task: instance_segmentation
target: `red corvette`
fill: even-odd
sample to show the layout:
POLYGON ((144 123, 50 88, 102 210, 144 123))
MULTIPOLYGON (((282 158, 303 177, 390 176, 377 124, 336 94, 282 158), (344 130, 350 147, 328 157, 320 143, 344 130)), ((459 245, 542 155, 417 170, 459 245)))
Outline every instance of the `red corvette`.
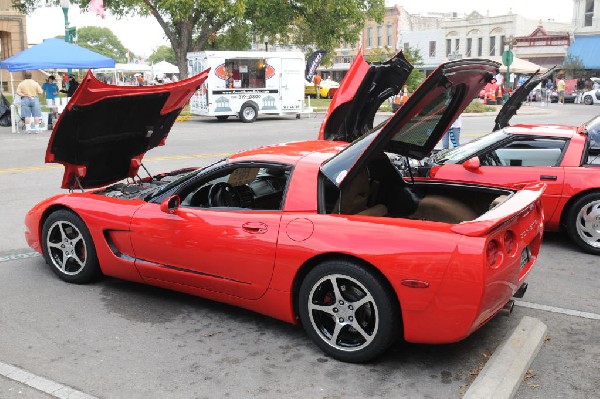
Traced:
POLYGON ((35 206, 26 216, 28 245, 42 253, 51 269, 66 282, 85 283, 102 274, 176 290, 247 308, 292 323, 300 322, 318 347, 336 359, 361 363, 382 354, 399 336, 410 342, 443 343, 462 340, 525 292, 524 280, 537 259, 544 225, 540 202, 543 185, 533 185, 520 190, 442 182, 405 182, 385 152, 417 156, 427 155, 455 118, 495 73, 499 64, 485 60, 451 62, 440 66, 389 121, 370 130, 377 107, 397 88, 402 87, 412 68, 401 54, 381 65, 369 65, 359 58, 340 90, 322 131, 327 140, 282 144, 242 152, 204 168, 179 170, 141 179, 136 176, 145 151, 164 143, 173 122, 208 72, 176 83, 149 87, 117 87, 105 85, 88 74, 57 123, 48 146, 46 161, 65 164, 63 187, 78 191, 52 197, 35 206))
POLYGON ((509 128, 508 123, 531 87, 547 75, 537 77, 517 91, 499 114, 496 123, 496 131, 452 150, 438 153, 424 160, 413 175, 444 180, 449 179, 481 184, 492 184, 515 188, 534 182, 545 183, 547 187, 542 197, 543 208, 545 215, 545 228, 549 231, 565 231, 576 244, 589 253, 600 255, 600 116, 580 127, 552 125, 516 125, 509 128))

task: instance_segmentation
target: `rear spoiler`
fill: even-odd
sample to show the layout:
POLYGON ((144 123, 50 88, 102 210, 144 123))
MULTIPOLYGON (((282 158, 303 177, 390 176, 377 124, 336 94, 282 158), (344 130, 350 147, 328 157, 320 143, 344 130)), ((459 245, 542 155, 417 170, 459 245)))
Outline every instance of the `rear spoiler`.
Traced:
POLYGON ((472 221, 464 222, 451 227, 451 231, 463 235, 473 237, 489 235, 494 230, 500 228, 505 225, 511 224, 521 215, 531 212, 536 207, 535 203, 541 196, 545 190, 546 186, 544 183, 533 183, 526 186, 501 204, 472 221))

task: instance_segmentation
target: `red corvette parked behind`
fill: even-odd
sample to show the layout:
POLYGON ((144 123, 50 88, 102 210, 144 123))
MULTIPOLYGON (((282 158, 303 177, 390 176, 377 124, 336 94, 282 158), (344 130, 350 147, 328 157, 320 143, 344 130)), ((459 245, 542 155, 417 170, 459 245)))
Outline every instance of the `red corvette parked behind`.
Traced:
POLYGON ((545 183, 547 187, 542 197, 542 202, 545 215, 545 228, 549 231, 565 231, 578 246, 589 253, 600 255, 600 116, 580 127, 555 125, 516 125, 509 128, 508 123, 531 88, 548 74, 534 78, 515 93, 496 118, 496 131, 452 150, 439 152, 422 161, 412 175, 443 180, 449 179, 480 184, 493 184, 514 188, 535 182, 545 183))
POLYGON ((388 122, 370 130, 377 107, 404 83, 412 68, 401 53, 383 65, 369 65, 359 57, 342 86, 324 126, 326 140, 282 144, 242 152, 204 168, 179 170, 141 179, 136 176, 145 151, 164 143, 176 117, 208 72, 176 83, 149 87, 117 87, 105 85, 88 74, 59 119, 48 146, 46 161, 65 164, 63 187, 82 191, 55 196, 36 205, 26 216, 26 238, 31 247, 43 253, 46 262, 63 281, 83 284, 102 274, 176 290, 247 308, 292 323, 300 322, 317 346, 336 359, 361 363, 382 354, 399 336, 410 342, 433 343, 455 342, 468 336, 525 291, 524 280, 538 257, 544 226, 540 200, 544 185, 531 185, 520 190, 443 182, 406 182, 385 153, 418 156, 428 154, 455 118, 496 72, 499 64, 485 60, 456 61, 441 65, 388 122))

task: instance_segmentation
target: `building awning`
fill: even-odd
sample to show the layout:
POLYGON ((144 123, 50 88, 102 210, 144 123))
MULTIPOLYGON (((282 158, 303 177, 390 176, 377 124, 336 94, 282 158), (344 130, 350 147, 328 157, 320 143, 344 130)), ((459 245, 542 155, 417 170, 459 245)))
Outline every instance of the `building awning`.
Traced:
POLYGON ((568 55, 579 57, 583 62, 585 69, 600 69, 600 57, 597 56, 600 54, 600 36, 576 36, 574 41, 570 46, 568 50, 568 55))

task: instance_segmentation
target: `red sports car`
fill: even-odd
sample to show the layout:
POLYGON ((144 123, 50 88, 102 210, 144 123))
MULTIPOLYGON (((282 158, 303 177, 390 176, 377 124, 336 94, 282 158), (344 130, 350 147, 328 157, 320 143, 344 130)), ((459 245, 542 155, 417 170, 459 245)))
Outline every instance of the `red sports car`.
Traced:
POLYGON ((28 245, 41 253, 52 270, 66 282, 85 283, 102 274, 176 290, 247 308, 292 323, 300 323, 318 346, 334 358, 352 362, 365 362, 383 353, 399 336, 410 342, 443 343, 462 340, 525 292, 524 280, 537 259, 544 227, 540 201, 543 185, 533 185, 520 190, 445 182, 406 182, 385 153, 424 156, 429 153, 454 119, 496 72, 499 64, 485 60, 454 61, 440 66, 402 108, 387 122, 369 131, 376 110, 389 93, 403 85, 412 67, 400 54, 385 64, 369 65, 360 58, 336 98, 338 107, 327 117, 328 138, 347 138, 346 142, 322 140, 275 145, 242 152, 204 168, 189 168, 139 179, 138 172, 145 151, 164 143, 176 117, 208 72, 176 83, 147 87, 116 87, 103 84, 88 74, 59 119, 49 143, 45 161, 65 164, 63 186, 73 192, 52 197, 35 206, 26 216, 28 245))
POLYGON ((509 127, 508 123, 531 88, 548 75, 544 74, 533 79, 517 91, 498 115, 494 132, 449 151, 441 151, 422 161, 420 167, 412 171, 414 175, 444 180, 449 179, 481 184, 493 184, 515 188, 534 182, 545 183, 547 187, 542 197, 546 231, 564 230, 577 245, 589 253, 600 255, 600 116, 579 127, 554 125, 517 125, 509 127))

